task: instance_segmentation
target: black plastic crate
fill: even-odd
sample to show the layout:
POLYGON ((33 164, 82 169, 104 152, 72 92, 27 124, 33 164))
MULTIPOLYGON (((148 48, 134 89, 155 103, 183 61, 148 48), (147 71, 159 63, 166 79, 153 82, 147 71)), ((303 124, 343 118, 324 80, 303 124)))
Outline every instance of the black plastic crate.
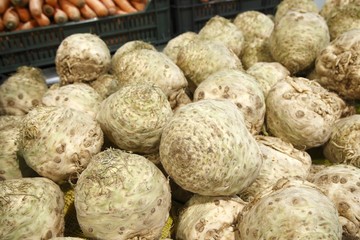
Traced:
POLYGON ((216 15, 222 16, 231 19, 235 17, 238 13, 250 10, 254 10, 262 12, 266 14, 274 14, 277 6, 281 0, 225 0, 221 1, 217 0, 209 0, 207 3, 203 3, 199 0, 171 0, 171 9, 173 18, 174 30, 174 36, 189 31, 198 32, 205 24, 210 18, 216 15))
POLYGON ((126 15, 119 15, 76 22, 69 22, 65 24, 54 24, 50 26, 42 27, 38 27, 31 30, 26 30, 11 32, 0 33, 0 76, 9 73, 16 71, 17 67, 25 65, 37 67, 46 67, 54 65, 55 58, 57 49, 62 40, 68 36, 75 33, 92 33, 97 35, 103 39, 110 49, 112 54, 123 44, 131 40, 143 40, 156 45, 160 45, 165 43, 171 38, 172 28, 171 17, 170 0, 151 0, 148 5, 145 11, 126 15))

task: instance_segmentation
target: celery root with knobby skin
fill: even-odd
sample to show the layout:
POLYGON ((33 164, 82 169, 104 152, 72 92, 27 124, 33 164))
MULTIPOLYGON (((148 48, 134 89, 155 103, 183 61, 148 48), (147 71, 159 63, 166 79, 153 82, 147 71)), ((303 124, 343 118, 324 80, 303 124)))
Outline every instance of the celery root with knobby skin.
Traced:
POLYGON ((34 170, 41 176, 46 177, 60 184, 76 178, 86 168, 92 156, 99 152, 103 144, 103 133, 98 122, 93 117, 86 113, 64 106, 41 106, 33 109, 26 115, 20 129, 18 141, 19 155, 23 157, 28 166, 34 170))
POLYGON ((160 239, 162 230, 166 223, 168 218, 171 205, 171 195, 168 180, 162 172, 153 163, 142 156, 111 148, 101 152, 93 157, 88 166, 78 179, 75 189, 75 199, 74 203, 78 221, 83 232, 86 236, 90 238, 114 240, 138 239, 160 239))
POLYGON ((26 178, 5 180, 0 182, 0 239, 49 239, 56 236, 63 236, 64 232, 64 195, 59 186, 49 179, 42 177, 35 177, 31 178, 26 178))
POLYGON ((76 82, 89 82, 94 80, 103 74, 109 72, 111 65, 111 56, 109 48, 103 40, 98 35, 87 33, 76 33, 65 38, 57 48, 55 60, 56 71, 59 76, 61 85, 64 85, 76 82))
POLYGON ((296 178, 281 178, 276 184, 262 192, 252 201, 244 207, 238 218, 238 230, 242 239, 251 240, 268 239, 341 239, 342 235, 342 227, 336 206, 322 191, 319 187, 305 180, 296 178))
POLYGON ((259 173, 262 162, 262 158, 259 147, 254 138, 246 127, 243 114, 239 111, 234 103, 228 100, 221 99, 204 99, 183 106, 176 111, 171 119, 164 127, 160 142, 160 161, 165 170, 174 181, 182 188, 191 192, 209 196, 226 196, 237 194, 250 185, 255 179, 259 173))

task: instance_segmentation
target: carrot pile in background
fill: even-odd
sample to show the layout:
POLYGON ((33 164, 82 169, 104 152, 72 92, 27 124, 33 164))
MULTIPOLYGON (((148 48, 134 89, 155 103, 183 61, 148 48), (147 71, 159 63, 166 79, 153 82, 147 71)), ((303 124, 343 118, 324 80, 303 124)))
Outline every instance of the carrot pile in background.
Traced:
POLYGON ((51 24, 62 23, 70 21, 77 21, 99 17, 104 17, 112 15, 133 13, 138 11, 142 11, 145 9, 146 5, 149 0, 0 0, 0 32, 7 31, 13 31, 33 28, 39 26, 47 26, 51 24))

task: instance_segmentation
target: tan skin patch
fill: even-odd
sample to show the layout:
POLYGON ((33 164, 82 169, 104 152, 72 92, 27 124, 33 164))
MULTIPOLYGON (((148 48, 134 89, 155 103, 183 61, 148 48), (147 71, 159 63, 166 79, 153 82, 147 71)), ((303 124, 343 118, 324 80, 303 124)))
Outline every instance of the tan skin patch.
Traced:
POLYGON ((35 99, 31 101, 33 107, 34 106, 38 106, 39 104, 39 100, 35 99))
POLYGON ((332 176, 331 179, 333 183, 338 183, 340 179, 339 176, 332 176))
POLYGON ((60 154, 64 152, 66 147, 66 144, 61 144, 60 146, 56 148, 56 152, 60 154))
POLYGON ((7 105, 10 106, 14 106, 15 104, 15 103, 12 99, 8 99, 7 101, 7 105))
POLYGON ((199 100, 204 99, 205 95, 206 94, 202 91, 201 90, 198 94, 198 98, 199 100))
POLYGON ((61 158, 57 156, 58 157, 56 157, 52 160, 56 163, 60 163, 61 162, 61 158))
POLYGON ((343 184, 347 183, 347 179, 342 177, 340 180, 340 183, 343 184))
POLYGON ((49 230, 46 234, 46 239, 48 239, 52 238, 53 235, 51 230, 49 230))
POLYGON ((295 115, 297 118, 301 118, 305 116, 305 113, 303 111, 299 110, 295 113, 295 115))
POLYGON ((199 232, 200 232, 204 231, 205 225, 205 220, 203 219, 201 219, 200 222, 198 222, 195 226, 195 230, 199 232))
POLYGON ((349 204, 348 204, 345 202, 340 202, 338 206, 338 210, 340 214, 341 215, 345 215, 346 213, 350 208, 349 204))

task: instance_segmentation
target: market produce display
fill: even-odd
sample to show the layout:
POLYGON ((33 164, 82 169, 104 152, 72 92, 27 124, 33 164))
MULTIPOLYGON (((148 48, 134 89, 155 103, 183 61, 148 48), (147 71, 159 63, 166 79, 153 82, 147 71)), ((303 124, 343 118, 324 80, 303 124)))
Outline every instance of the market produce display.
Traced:
MULTIPOLYGON (((198 31, 183 31, 160 47, 139 37, 129 39, 118 48, 109 47, 107 39, 89 32, 75 32, 58 43, 53 64, 59 82, 49 83, 44 69, 31 66, 22 66, 7 76, 0 86, 0 239, 9 240, 27 239, 92 240, 192 240, 215 239, 238 240, 303 239, 346 240, 360 239, 359 207, 360 165, 360 99, 358 65, 360 32, 354 12, 359 6, 355 0, 327 0, 323 9, 317 9, 313 0, 282 0, 272 15, 255 10, 239 12, 230 17, 216 15, 209 17, 198 31)), ((103 17, 119 13, 120 4, 127 4, 127 13, 138 11, 151 1, 89 0, 0 0, 0 19, 12 18, 24 10, 39 18, 51 9, 44 7, 56 2, 58 9, 63 9, 69 21, 79 21, 87 16, 103 17)), ((196 1, 196 5, 211 11, 220 1, 196 1)), ((19 30, 8 22, 6 31, 19 30)), ((52 24, 55 17, 48 17, 52 24)))
POLYGON ((71 21, 79 21, 89 19, 100 18, 119 14, 124 15, 143 11, 148 3, 148 0, 2 0, 0 3, 0 32, 7 31, 14 31, 27 30, 38 27, 48 26, 52 24, 62 24, 71 21))

